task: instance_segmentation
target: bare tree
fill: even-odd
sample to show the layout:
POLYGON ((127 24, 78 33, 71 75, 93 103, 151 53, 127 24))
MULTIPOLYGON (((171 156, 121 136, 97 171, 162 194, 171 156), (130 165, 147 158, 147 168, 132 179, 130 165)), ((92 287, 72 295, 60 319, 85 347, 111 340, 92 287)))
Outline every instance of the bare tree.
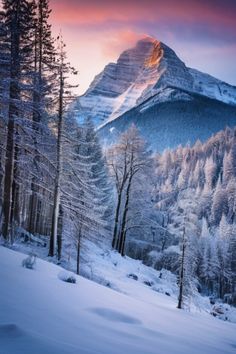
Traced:
POLYGON ((113 235, 112 246, 118 250, 118 252, 124 255, 127 230, 127 223, 130 203, 130 199, 135 197, 132 194, 132 189, 138 176, 146 173, 150 165, 150 156, 146 149, 144 140, 140 136, 136 127, 133 124, 126 132, 122 134, 117 144, 110 148, 108 152, 108 159, 112 177, 114 178, 117 192, 117 200, 115 214, 115 221, 113 235))

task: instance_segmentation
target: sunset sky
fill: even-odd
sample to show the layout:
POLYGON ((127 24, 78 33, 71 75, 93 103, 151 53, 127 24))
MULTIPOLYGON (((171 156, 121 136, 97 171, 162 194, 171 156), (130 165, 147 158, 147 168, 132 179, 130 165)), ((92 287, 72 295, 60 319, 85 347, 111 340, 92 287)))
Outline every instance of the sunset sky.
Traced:
POLYGON ((52 0, 51 4, 53 11, 51 18, 53 25, 53 30, 56 35, 61 28, 67 47, 68 57, 72 64, 78 68, 80 73, 78 79, 80 86, 79 92, 83 93, 90 83, 94 76, 100 72, 108 62, 116 61, 121 51, 133 46, 136 41, 145 34, 153 36, 171 47, 188 66, 196 68, 232 84, 236 85, 236 0, 121 0, 117 1, 107 0, 52 0))

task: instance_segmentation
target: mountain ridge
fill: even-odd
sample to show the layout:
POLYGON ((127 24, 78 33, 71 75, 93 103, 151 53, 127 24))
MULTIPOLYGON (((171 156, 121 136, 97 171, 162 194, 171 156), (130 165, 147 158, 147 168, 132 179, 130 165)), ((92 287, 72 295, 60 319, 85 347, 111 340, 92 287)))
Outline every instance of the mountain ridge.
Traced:
MULTIPOLYGON (((236 87, 228 84, 207 74, 203 73, 198 70, 187 67, 170 47, 152 37, 147 36, 137 42, 134 48, 128 49, 121 53, 116 63, 109 63, 101 73, 97 75, 86 92, 78 98, 81 107, 85 115, 90 115, 97 127, 109 121, 118 117, 132 108, 139 105, 148 98, 153 96, 167 86, 171 85, 181 89, 188 90, 194 93, 200 93, 208 97, 214 98, 229 104, 236 105, 236 87)), ((168 94, 166 98, 168 100, 168 94)))
MULTIPOLYGON (((127 128, 129 124, 135 121, 138 128, 149 125, 150 131, 154 130, 157 140, 161 133, 158 124, 165 130, 163 119, 173 119, 164 112, 158 117, 155 112, 159 109, 151 108, 167 102, 166 108, 168 111, 168 103, 172 105, 170 111, 175 115, 173 108, 173 102, 179 115, 178 120, 186 125, 182 120, 183 114, 188 121, 192 119, 192 115, 198 118, 188 133, 189 139, 183 139, 180 143, 185 144, 195 135, 193 130, 198 129, 198 125, 203 126, 203 136, 205 136, 204 129, 208 132, 207 139, 210 133, 216 133, 215 128, 210 132, 206 126, 209 119, 213 128, 212 121, 214 117, 221 121, 214 124, 222 130, 229 121, 229 126, 236 125, 236 87, 224 82, 198 70, 187 67, 171 48, 154 38, 147 36, 137 42, 136 46, 121 53, 116 63, 109 63, 102 72, 95 77, 86 93, 79 97, 75 103, 75 108, 79 111, 78 116, 83 117, 90 116, 98 131, 102 131, 99 136, 104 136, 104 130, 108 134, 106 141, 113 141, 110 131, 103 127, 110 126, 121 133, 123 131, 122 126, 127 128), (214 110, 218 107, 215 101, 225 103, 224 110, 220 104, 221 116, 214 110), (139 120, 133 118, 133 109, 137 109, 139 120), (184 114, 180 110, 180 105, 183 110, 187 109, 189 115, 184 114), (145 111, 151 114, 138 114, 145 111), (182 102, 186 102, 186 108, 182 102), (147 120, 142 123, 142 119, 147 120)), ((146 138, 151 145, 155 147, 153 132, 149 134, 152 138, 145 132, 146 138)), ((201 139, 200 131, 197 138, 201 139)), ((179 124, 177 119, 174 124, 179 124)), ((167 127, 169 122, 165 121, 167 127)), ((165 147, 176 147, 169 145, 165 147)))
POLYGON ((99 136, 104 146, 108 146, 116 142, 120 134, 129 128, 130 125, 134 123, 137 127, 150 148, 154 151, 162 152, 166 149, 171 149, 175 148, 179 145, 184 145, 189 144, 192 146, 198 140, 205 141, 214 134, 224 129, 228 126, 231 127, 236 126, 236 107, 203 95, 194 93, 186 93, 186 99, 178 99, 178 92, 176 89, 176 100, 166 101, 150 104, 152 97, 138 106, 133 108, 116 119, 105 124, 98 131, 99 136))

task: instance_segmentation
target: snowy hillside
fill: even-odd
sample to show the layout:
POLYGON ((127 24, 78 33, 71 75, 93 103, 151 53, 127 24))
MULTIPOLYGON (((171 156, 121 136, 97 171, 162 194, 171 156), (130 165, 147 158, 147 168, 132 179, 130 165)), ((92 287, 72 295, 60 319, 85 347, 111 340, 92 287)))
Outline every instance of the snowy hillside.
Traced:
POLYGON ((39 260, 34 271, 22 267, 21 263, 25 256, 0 246, 0 269, 1 285, 0 302, 1 311, 0 326, 0 354, 9 354, 31 353, 38 354, 68 354, 72 353, 89 354, 118 354, 122 353, 135 354, 167 353, 172 354, 197 354, 201 353, 214 354, 227 354, 234 353, 236 348, 235 331, 235 325, 218 320, 206 314, 193 314, 176 309, 176 304, 171 297, 159 294, 131 279, 132 289, 132 296, 124 295, 80 277, 76 277, 77 284, 70 284, 62 281, 61 267, 39 260))
POLYGON ((211 98, 214 98, 225 103, 232 104, 236 105, 236 87, 228 84, 209 75, 201 72, 197 70, 189 68, 189 71, 192 76, 194 80, 194 86, 193 84, 194 91, 195 91, 204 95, 211 98))
POLYGON ((80 107, 82 116, 90 116, 98 127, 115 119, 131 109, 138 106, 147 100, 151 103, 150 98, 155 97, 156 103, 173 101, 173 94, 169 87, 179 90, 178 93, 178 99, 188 100, 185 91, 192 93, 197 93, 207 97, 212 98, 231 105, 236 105, 236 88, 199 71, 187 68, 183 62, 178 57, 174 51, 166 45, 152 37, 147 36, 138 41, 135 47, 125 51, 121 54, 116 63, 109 63, 100 74, 96 76, 86 93, 82 96, 78 98, 76 106, 80 107))
POLYGON ((99 134, 102 142, 106 145, 116 142, 119 135, 125 131, 133 123, 135 124, 143 138, 147 141, 148 145, 155 151, 161 152, 168 148, 174 149, 179 145, 194 144, 198 139, 204 142, 214 134, 223 129, 227 126, 232 127, 236 125, 236 106, 229 105, 219 101, 195 94, 183 93, 183 91, 176 90, 168 88, 163 91, 169 92, 172 98, 171 102, 160 101, 159 95, 153 97, 137 107, 132 109, 113 121, 108 123, 99 130, 99 134))

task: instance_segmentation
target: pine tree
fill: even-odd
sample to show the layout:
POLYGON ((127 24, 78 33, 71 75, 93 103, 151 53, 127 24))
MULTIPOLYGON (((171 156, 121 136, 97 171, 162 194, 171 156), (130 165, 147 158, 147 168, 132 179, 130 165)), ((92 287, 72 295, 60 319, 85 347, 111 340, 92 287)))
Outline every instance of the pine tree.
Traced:
POLYGON ((219 178, 214 192, 212 203, 212 211, 211 209, 213 222, 215 225, 219 225, 221 218, 223 213, 227 214, 228 208, 227 200, 227 196, 220 181, 220 179, 219 178))
POLYGON ((233 295, 234 301, 234 305, 236 302, 236 227, 234 223, 232 230, 232 235, 229 242, 229 250, 230 262, 230 266, 232 274, 231 283, 231 294, 233 295))
POLYGON ((205 165, 204 168, 205 178, 205 182, 209 189, 212 190, 216 182, 216 165, 214 161, 212 155, 211 157, 206 159, 205 165))
POLYGON ((230 286, 230 285, 232 278, 232 274, 230 260, 230 255, 229 248, 230 242, 232 235, 232 226, 228 224, 227 220, 225 215, 223 213, 219 227, 219 228, 217 236, 218 236, 216 241, 217 243, 217 253, 219 261, 219 271, 218 275, 219 287, 219 298, 223 298, 224 294, 231 291, 230 286))
POLYGON ((88 147, 87 150, 87 155, 91 157, 90 159, 91 169, 91 177, 93 181, 95 187, 98 193, 96 198, 99 203, 104 206, 103 214, 102 218, 106 224, 110 235, 110 230, 113 220, 113 201, 113 187, 110 179, 106 160, 103 154, 100 142, 94 126, 90 118, 87 118, 84 123, 83 128, 85 132, 85 139, 88 147))
POLYGON ((37 0, 37 8, 34 25, 34 31, 33 35, 34 39, 34 57, 33 80, 32 109, 32 137, 34 149, 33 148, 31 156, 32 161, 33 173, 31 184, 31 192, 29 208, 30 210, 28 229, 31 234, 39 231, 38 224, 36 218, 37 214, 41 213, 42 198, 41 197, 42 190, 38 187, 40 179, 42 179, 40 164, 45 162, 43 161, 40 144, 44 135, 45 144, 48 142, 48 131, 47 127, 48 123, 48 112, 50 108, 52 96, 53 79, 55 79, 55 54, 54 43, 51 32, 51 27, 48 22, 51 11, 49 7, 49 0, 37 0))
POLYGON ((66 62, 66 58, 65 45, 63 41, 61 34, 58 38, 58 52, 57 63, 58 85, 58 99, 57 124, 56 128, 57 132, 56 143, 56 164, 55 181, 55 185, 53 197, 52 222, 49 249, 49 256, 53 257, 55 252, 55 242, 57 239, 57 251, 58 259, 60 259, 61 249, 61 238, 58 233, 58 229, 59 213, 61 201, 61 183, 63 168, 63 139, 64 121, 66 113, 66 108, 68 104, 68 91, 71 86, 67 84, 66 79, 68 73, 76 73, 75 69, 70 66, 70 64, 66 62))
POLYGON ((229 153, 225 154, 223 164, 223 180, 226 185, 229 182, 230 178, 236 178, 236 137, 234 137, 232 143, 231 149, 230 149, 229 153))
POLYGON ((2 234, 5 239, 9 240, 13 225, 14 219, 19 219, 19 185, 17 180, 18 170, 17 162, 19 157, 18 138, 19 135, 18 120, 25 109, 25 105, 21 99, 22 93, 28 89, 27 84, 27 80, 29 79, 30 71, 27 67, 31 62, 32 47, 30 37, 31 33, 35 7, 33 2, 28 2, 24 0, 17 0, 13 1, 7 0, 3 0, 3 12, 2 17, 4 18, 5 30, 5 35, 2 39, 2 43, 9 48, 9 52, 5 54, 9 58, 8 65, 8 76, 6 79, 9 83, 8 99, 7 116, 8 114, 7 125, 6 154, 5 159, 4 199, 3 200, 3 215, 2 234))
MULTIPOLYGON (((5 154, 4 155, 6 140, 6 128, 7 108, 8 94, 7 96, 8 89, 7 78, 9 75, 9 53, 7 47, 7 43, 5 42, 6 34, 6 29, 4 13, 3 11, 0 11, 0 215, 2 214, 3 194, 2 181, 3 183, 4 176, 5 154)), ((0 226, 1 228, 1 223, 0 226)))
POLYGON ((235 223, 236 221, 236 180, 235 178, 231 178, 227 185, 226 189, 228 204, 228 212, 227 216, 228 220, 232 223, 235 223))
POLYGON ((204 250, 202 262, 201 267, 201 271, 200 276, 202 279, 207 289, 209 295, 210 294, 217 294, 217 285, 219 278, 219 272, 220 268, 219 255, 217 252, 217 240, 212 236, 209 237, 209 238, 205 240, 204 250))
POLYGON ((89 240, 96 243, 109 245, 110 241, 112 208, 111 208, 113 193, 110 187, 104 159, 98 139, 91 121, 87 118, 83 124, 78 125, 75 111, 74 116, 67 117, 65 121, 64 133, 65 141, 63 149, 63 179, 61 187, 62 194, 61 197, 61 203, 66 219, 65 224, 71 225, 71 231, 67 238, 72 240, 72 244, 75 245, 77 254, 77 273, 79 273, 80 263, 81 248, 85 240, 89 240))

